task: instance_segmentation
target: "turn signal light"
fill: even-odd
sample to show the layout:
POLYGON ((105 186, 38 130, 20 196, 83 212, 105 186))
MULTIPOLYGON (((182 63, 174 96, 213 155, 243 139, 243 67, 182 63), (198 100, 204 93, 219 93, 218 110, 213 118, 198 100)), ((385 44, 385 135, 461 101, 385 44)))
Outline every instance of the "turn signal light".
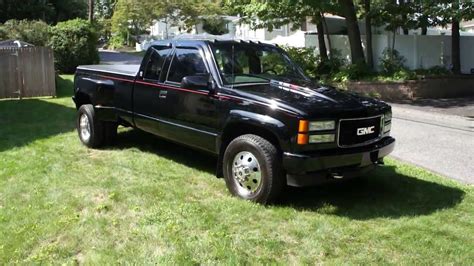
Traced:
POLYGON ((309 140, 309 138, 308 134, 305 134, 299 133, 297 139, 297 143, 300 145, 304 145, 308 144, 309 140))
POLYGON ((299 127, 298 131, 301 133, 310 131, 309 130, 309 121, 307 120, 300 120, 299 123, 299 127))

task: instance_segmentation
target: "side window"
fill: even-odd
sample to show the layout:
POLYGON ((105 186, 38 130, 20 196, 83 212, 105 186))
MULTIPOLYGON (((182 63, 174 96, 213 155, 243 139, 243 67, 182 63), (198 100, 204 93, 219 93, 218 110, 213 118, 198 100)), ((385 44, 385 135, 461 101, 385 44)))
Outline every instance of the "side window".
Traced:
POLYGON ((145 79, 156 80, 160 80, 160 76, 162 73, 164 63, 167 57, 170 53, 171 52, 171 48, 167 47, 154 47, 153 46, 152 51, 145 70, 144 77, 145 79))
POLYGON ((194 75, 207 74, 208 72, 205 65, 204 61, 201 55, 197 49, 183 48, 178 48, 172 61, 169 72, 167 81, 177 82, 180 83, 185 76, 190 76, 194 75))

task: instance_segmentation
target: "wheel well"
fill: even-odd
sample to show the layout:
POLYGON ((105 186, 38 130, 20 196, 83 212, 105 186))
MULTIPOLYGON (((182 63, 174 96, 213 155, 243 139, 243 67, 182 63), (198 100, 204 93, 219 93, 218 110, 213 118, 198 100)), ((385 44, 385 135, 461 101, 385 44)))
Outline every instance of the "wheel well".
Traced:
POLYGON ((87 94, 78 92, 75 96, 76 109, 77 109, 81 108, 79 107, 85 104, 92 104, 92 102, 90 98, 87 94))
POLYGON ((281 151, 281 147, 279 141, 277 137, 274 133, 267 129, 253 125, 244 123, 234 123, 229 125, 225 128, 221 137, 221 143, 219 151, 219 156, 217 168, 217 174, 216 172, 217 177, 222 178, 223 176, 222 167, 223 159, 223 155, 229 143, 234 139, 242 135, 249 134, 253 134, 261 137, 267 140, 271 143, 276 147, 278 151, 281 151))

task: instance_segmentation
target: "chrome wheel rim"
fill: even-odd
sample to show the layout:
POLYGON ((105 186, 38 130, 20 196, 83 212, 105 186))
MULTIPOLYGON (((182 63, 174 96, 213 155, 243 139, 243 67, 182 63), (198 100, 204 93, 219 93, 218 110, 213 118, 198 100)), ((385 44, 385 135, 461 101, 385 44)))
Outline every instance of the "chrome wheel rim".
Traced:
POLYGON ((80 117, 80 119, 79 123, 81 139, 86 142, 89 141, 89 140, 91 136, 91 132, 90 123, 88 118, 86 114, 82 114, 80 117))
POLYGON ((261 185, 262 181, 261 168, 259 163, 255 155, 250 152, 246 151, 242 151, 237 154, 234 158, 232 165, 232 172, 233 178, 241 195, 249 195, 257 192, 261 185))

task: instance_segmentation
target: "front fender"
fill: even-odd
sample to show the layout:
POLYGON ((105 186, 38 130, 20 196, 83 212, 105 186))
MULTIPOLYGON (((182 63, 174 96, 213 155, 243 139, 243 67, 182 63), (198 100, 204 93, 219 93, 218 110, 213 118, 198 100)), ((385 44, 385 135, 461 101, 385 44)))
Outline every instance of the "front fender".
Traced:
POLYGON ((288 128, 284 123, 270 116, 251 112, 242 110, 231 110, 225 124, 224 128, 230 125, 237 124, 245 124, 253 126, 259 129, 262 129, 271 132, 275 136, 278 141, 280 146, 283 151, 288 151, 290 147, 290 136, 288 128))

